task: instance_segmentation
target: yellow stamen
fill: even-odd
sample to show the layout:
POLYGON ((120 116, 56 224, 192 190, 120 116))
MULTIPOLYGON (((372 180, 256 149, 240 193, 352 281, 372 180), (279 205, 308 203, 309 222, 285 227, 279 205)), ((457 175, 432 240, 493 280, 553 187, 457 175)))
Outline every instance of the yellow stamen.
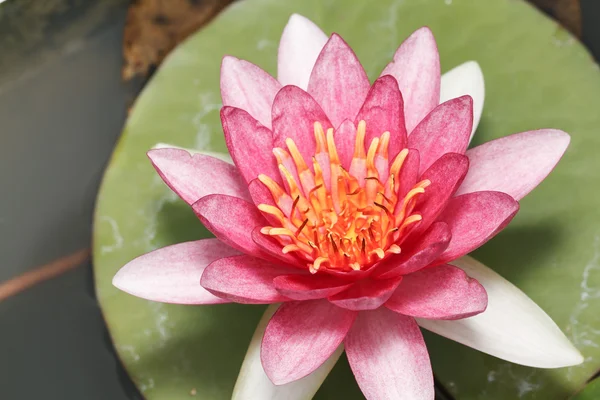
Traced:
POLYGON ((278 148, 273 151, 279 165, 285 188, 269 177, 260 174, 259 179, 271 193, 277 206, 261 204, 258 209, 267 215, 274 226, 263 227, 260 232, 281 242, 283 254, 291 254, 306 262, 309 270, 313 274, 323 269, 348 272, 368 269, 387 257, 401 253, 400 243, 406 235, 410 235, 416 223, 422 220, 422 216, 414 211, 418 204, 417 200, 431 183, 428 179, 420 181, 401 197, 398 192, 401 183, 403 166, 409 153, 407 148, 396 155, 389 154, 390 132, 383 132, 380 137, 373 138, 365 152, 366 122, 360 121, 357 127, 354 154, 349 170, 343 167, 336 147, 333 128, 325 131, 319 122, 314 123, 316 149, 310 168, 293 139, 286 139, 287 150, 278 148), (393 163, 387 160, 393 156, 393 163))

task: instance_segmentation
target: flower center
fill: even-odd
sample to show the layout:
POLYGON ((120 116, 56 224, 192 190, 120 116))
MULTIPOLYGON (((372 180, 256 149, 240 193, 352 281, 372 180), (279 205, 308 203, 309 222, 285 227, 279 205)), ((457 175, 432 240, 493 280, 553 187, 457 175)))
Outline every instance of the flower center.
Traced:
POLYGON ((282 245, 283 254, 294 252, 307 262, 310 272, 315 273, 322 268, 340 271, 364 270, 391 254, 398 254, 402 251, 399 245, 411 226, 422 219, 421 215, 413 212, 417 197, 424 192, 430 181, 424 179, 405 193, 399 193, 402 167, 410 150, 404 149, 397 154, 390 166, 388 158, 389 131, 372 140, 366 152, 365 145, 366 122, 360 121, 357 130, 354 153, 349 170, 343 168, 334 142, 333 129, 328 129, 326 134, 318 121, 314 125, 316 149, 312 162, 313 170, 309 168, 293 140, 286 139, 287 150, 275 147, 274 151, 285 185, 285 189, 267 175, 260 175, 259 179, 271 192, 276 205, 259 204, 258 208, 268 215, 273 226, 262 227, 261 232, 274 238, 282 245))

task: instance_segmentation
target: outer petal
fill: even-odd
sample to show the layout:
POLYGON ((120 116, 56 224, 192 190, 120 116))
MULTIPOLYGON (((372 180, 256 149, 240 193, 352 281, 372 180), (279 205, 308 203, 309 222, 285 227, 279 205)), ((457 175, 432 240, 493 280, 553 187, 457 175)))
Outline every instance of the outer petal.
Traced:
POLYGON ((384 304, 390 297, 398 286, 402 278, 382 280, 373 280, 365 279, 358 282, 346 290, 328 298, 330 302, 340 307, 351 310, 372 310, 377 308, 384 304))
POLYGON ((200 279, 206 267, 212 262, 222 257, 229 257, 240 253, 216 239, 206 239, 201 241, 186 242, 162 248, 143 255, 131 261, 118 271, 113 280, 113 285, 130 294, 149 300, 167 303, 180 304, 215 304, 225 303, 229 301, 215 296, 200 286, 200 279))
POLYGON ((271 128, 271 108, 275 96, 281 87, 279 82, 257 66, 244 60, 240 60, 234 57, 227 56, 223 58, 221 69, 221 79, 220 83, 222 100, 224 106, 229 106, 245 110, 254 118, 267 128, 271 128))
POLYGON ((264 333, 268 323, 279 305, 271 305, 266 311, 259 323, 253 336, 234 389, 232 400, 308 400, 312 399, 316 392, 339 358, 343 350, 343 346, 339 346, 329 358, 318 368, 306 377, 284 385, 274 385, 269 379, 264 371, 260 357, 260 348, 264 333))
POLYGON ((326 276, 316 277, 312 275, 283 275, 274 279, 273 283, 276 289, 286 297, 296 300, 306 300, 319 299, 334 295, 352 286, 353 282, 344 281, 344 280, 330 276, 326 276))
POLYGON ((450 100, 438 106, 422 121, 416 126, 408 139, 408 146, 419 150, 421 159, 420 170, 422 172, 430 166, 443 155, 447 153, 453 153, 464 154, 467 148, 472 127, 472 100, 468 95, 450 100))
POLYGON ((325 130, 332 127, 332 126, 327 116, 321 107, 310 94, 299 88, 294 86, 287 86, 280 90, 275 98, 272 110, 273 138, 274 147, 287 148, 286 139, 291 138, 295 143, 307 164, 311 166, 311 160, 315 153, 315 149, 314 122, 320 122, 325 130))
POLYGON ((391 63, 386 66, 381 75, 392 75, 398 82, 404 100, 406 123, 406 127, 409 134, 420 121, 438 104, 440 96, 440 66, 438 50, 433 34, 429 28, 424 27, 419 29, 403 42, 396 52, 391 63))
POLYGON ((193 204, 192 208, 203 224, 219 239, 230 246, 244 253, 258 257, 262 256, 260 248, 252 239, 251 233, 255 227, 265 225, 266 221, 256 207, 252 204, 243 200, 234 197, 222 195, 210 195, 203 198, 193 204))
POLYGON ((272 153, 273 143, 273 135, 271 131, 262 125, 244 110, 230 107, 223 107, 221 111, 221 119, 224 131, 226 143, 233 160, 247 183, 258 177, 261 173, 269 175, 274 179, 278 180, 279 172, 275 158, 272 153))
POLYGON ((298 14, 293 14, 290 18, 284 30, 279 44, 278 57, 278 80, 283 85, 294 85, 306 90, 308 86, 310 75, 317 58, 328 39, 326 35, 312 21, 298 14))
POLYGON ((469 142, 472 138, 476 130, 482 114, 484 103, 485 91, 483 74, 478 63, 474 61, 468 61, 456 67, 442 75, 441 79, 440 104, 453 98, 468 95, 473 99, 473 124, 469 142))
POLYGON ((228 152, 220 152, 214 151, 216 152, 188 148, 166 143, 160 142, 155 144, 152 148, 152 150, 159 149, 176 149, 183 150, 187 151, 190 155, 201 154, 213 157, 228 163, 233 164, 232 158, 228 152))
POLYGON ((404 114, 404 103, 396 79, 390 75, 385 75, 376 80, 370 90, 365 101, 358 114, 355 121, 356 124, 363 119, 366 123, 366 129, 365 144, 367 149, 373 138, 379 137, 386 131, 390 133, 390 140, 388 149, 389 153, 389 159, 393 159, 400 151, 406 147, 407 134, 405 125, 404 114))
POLYGON ((345 119, 353 120, 363 103, 370 88, 370 83, 366 74, 358 59, 352 50, 339 35, 333 34, 321 52, 311 74, 308 86, 308 91, 323 108, 333 125, 337 126, 345 119))
POLYGON ((202 275, 200 282, 205 289, 221 297, 238 303, 253 304, 268 304, 288 300, 274 289, 272 282, 275 277, 290 272, 286 269, 247 255, 240 255, 226 258, 221 258, 208 265, 202 275))
POLYGON ((420 196, 414 209, 421 214, 423 219, 417 229, 419 233, 425 231, 436 219, 445 208, 450 198, 460 185, 466 174, 468 169, 468 160, 466 156, 454 153, 447 153, 441 157, 429 168, 424 172, 420 179, 424 180, 427 179, 431 181, 431 184, 425 188, 425 193, 420 196))
POLYGON ((357 381, 365 397, 370 400, 404 399, 409 400, 434 400, 434 382, 428 352, 421 333, 413 318, 398 314, 384 308, 372 311, 361 312, 352 328, 349 332, 345 341, 346 353, 351 367, 357 381))
POLYGON ((238 170, 232 165, 216 158, 202 154, 191 155, 187 150, 169 148, 149 150, 147 154, 155 168, 165 183, 185 201, 190 205, 204 196, 212 194, 224 194, 248 200, 250 196, 246 186, 238 170))
POLYGON ((402 253, 398 256, 389 258, 380 264, 372 275, 377 279, 389 279, 412 273, 431 264, 441 255, 448 246, 452 237, 450 227, 444 222, 435 222, 423 235, 419 237, 417 243, 411 243, 403 246, 402 253))
POLYGON ((264 335, 261 348, 261 354, 262 364, 267 375, 274 384, 284 384, 298 380, 313 372, 325 362, 335 351, 339 347, 355 319, 358 313, 339 308, 324 300, 311 300, 313 301, 292 302, 284 304, 278 309, 269 322, 264 335))
POLYGON ((524 132, 504 137, 481 145, 467 151, 471 167, 462 185, 456 193, 460 194, 488 190, 501 191, 509 194, 518 201, 537 186, 553 169, 564 153, 570 141, 569 135, 563 131, 550 129, 541 130, 524 132))
POLYGON ((482 284, 488 293, 488 306, 485 312, 470 318, 452 321, 418 319, 419 326, 481 351, 511 362, 528 366, 543 368, 556 368, 580 364, 583 360, 582 356, 545 312, 516 287, 482 264, 467 256, 452 262, 482 284))
POLYGON ((439 220, 447 223, 452 231, 452 238, 448 246, 438 259, 440 263, 451 261, 471 252, 485 243, 498 233, 509 223, 519 210, 519 204, 510 196, 501 192, 486 191, 466 194, 451 199, 443 213, 439 216, 439 220))
POLYGON ((482 285, 474 279, 468 277, 464 271, 451 265, 441 265, 431 268, 427 268, 405 276, 399 287, 385 305, 390 309, 401 314, 416 317, 431 319, 457 319, 469 317, 483 312, 487 306, 487 294, 482 285))

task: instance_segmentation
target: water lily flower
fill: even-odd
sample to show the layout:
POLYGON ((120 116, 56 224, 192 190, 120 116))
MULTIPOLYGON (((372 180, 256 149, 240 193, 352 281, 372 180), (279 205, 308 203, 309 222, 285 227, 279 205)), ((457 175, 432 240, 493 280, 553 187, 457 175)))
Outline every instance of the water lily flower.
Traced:
POLYGON ((294 14, 284 30, 279 47, 277 80, 251 63, 228 56, 223 59, 221 78, 223 130, 233 164, 205 155, 174 148, 153 149, 147 154, 165 183, 193 208, 198 218, 217 238, 177 244, 143 255, 123 267, 114 278, 114 285, 128 293, 150 300, 180 304, 218 304, 222 303, 275 304, 268 309, 252 340, 234 392, 236 399, 310 399, 344 349, 362 393, 369 399, 434 399, 434 386, 430 362, 421 327, 500 358, 528 366, 553 368, 579 364, 583 358, 551 319, 520 290, 468 255, 502 230, 518 212, 520 200, 548 175, 568 147, 569 135, 553 128, 515 134, 466 150, 483 109, 483 77, 477 64, 469 61, 441 77, 439 57, 434 37, 428 28, 419 29, 406 39, 372 85, 354 52, 337 33, 328 37, 308 19, 294 14))

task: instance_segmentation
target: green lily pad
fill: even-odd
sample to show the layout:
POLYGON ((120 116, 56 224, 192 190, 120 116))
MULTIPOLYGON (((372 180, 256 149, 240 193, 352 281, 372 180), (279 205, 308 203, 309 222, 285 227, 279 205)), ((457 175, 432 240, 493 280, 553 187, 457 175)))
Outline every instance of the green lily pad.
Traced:
POLYGON ((572 400, 596 400, 600 398, 600 378, 597 378, 591 382, 580 392, 575 396, 574 396, 572 400))
MULTIPOLYGON (((560 128, 573 134, 571 148, 551 176, 522 202, 521 212, 505 231, 474 255, 521 288, 550 314, 584 354, 587 362, 580 366, 556 370, 537 370, 507 363, 428 333, 427 338, 434 370, 440 380, 457 399, 562 399, 576 392, 600 367, 600 319, 596 318, 600 303, 600 192, 598 188, 600 165, 600 72, 587 52, 572 36, 524 2, 513 0, 377 0, 244 0, 233 5, 208 26, 177 48, 166 60, 137 101, 108 168, 98 198, 94 236, 94 258, 97 294, 119 356, 133 379, 147 399, 188 399, 194 392, 200 399, 228 399, 254 328, 264 308, 244 305, 176 306, 145 301, 120 292, 111 285, 112 277, 121 266, 136 256, 167 244, 210 236, 187 207, 160 180, 145 156, 145 151, 158 142, 214 151, 226 151, 219 119, 219 68, 222 55, 230 54, 247 59, 275 74, 278 39, 291 12, 308 16, 327 32, 338 32, 353 46, 372 80, 382 70, 401 41, 419 26, 429 25, 438 39, 443 71, 473 58, 480 63, 486 78, 486 104, 475 144, 516 132, 543 127, 560 128)), ((346 362, 341 360, 318 393, 317 399, 362 399, 346 362)))

